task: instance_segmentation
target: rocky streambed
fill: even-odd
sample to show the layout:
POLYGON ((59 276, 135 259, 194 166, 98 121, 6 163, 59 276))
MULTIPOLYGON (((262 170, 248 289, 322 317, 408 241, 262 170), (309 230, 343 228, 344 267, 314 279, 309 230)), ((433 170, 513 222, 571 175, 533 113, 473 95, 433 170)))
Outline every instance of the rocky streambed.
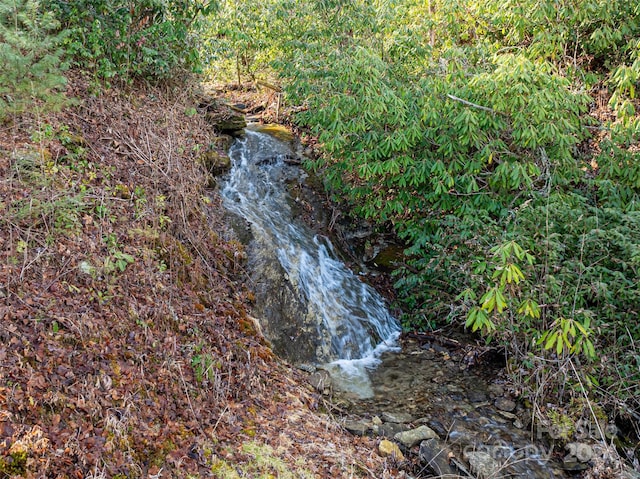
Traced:
POLYGON ((572 438, 568 438, 553 424, 545 426, 532 420, 532 408, 513 396, 506 381, 501 380, 502 365, 491 360, 470 363, 471 356, 477 360, 473 346, 467 346, 433 335, 415 336, 400 339, 401 350, 382 355, 380 364, 369 372, 372 395, 366 398, 359 397, 335 382, 326 371, 320 369, 310 374, 309 381, 326 400, 327 409, 337 416, 344 428, 353 434, 378 437, 379 454, 389 456, 403 465, 414 477, 481 478, 519 477, 524 478, 557 478, 638 479, 640 474, 622 462, 614 444, 616 440, 616 427, 605 422, 591 429, 585 421, 582 431, 574 431, 572 438))
MULTIPOLYGON (((467 354, 464 348, 449 348, 434 342, 402 339, 402 351, 385 353, 379 366, 369 372, 373 396, 364 399, 342 390, 339 384, 333 384, 325 371, 319 370, 310 376, 311 383, 324 394, 332 398, 327 403, 337 411, 345 428, 354 434, 380 436, 380 454, 395 456, 397 460, 414 463, 413 472, 423 477, 435 476, 458 477, 531 477, 542 478, 567 477, 565 469, 569 468, 569 458, 564 462, 567 453, 531 429, 531 415, 529 410, 517 402, 499 382, 487 381, 487 373, 495 372, 496 365, 484 365, 482 371, 475 370, 464 361, 467 354)), ((575 468, 579 469, 582 464, 576 457, 575 468)))

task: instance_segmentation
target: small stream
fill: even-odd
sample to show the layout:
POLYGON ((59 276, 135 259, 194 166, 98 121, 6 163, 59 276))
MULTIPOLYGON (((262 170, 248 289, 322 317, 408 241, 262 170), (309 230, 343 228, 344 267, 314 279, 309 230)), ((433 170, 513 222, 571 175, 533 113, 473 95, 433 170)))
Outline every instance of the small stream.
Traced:
POLYGON ((438 447, 448 447, 456 457, 463 457, 463 450, 484 451, 491 456, 502 455, 508 459, 497 477, 529 477, 544 478, 567 477, 549 462, 550 450, 536 444, 523 424, 518 425, 520 410, 511 412, 496 406, 506 393, 461 365, 461 359, 445 348, 405 341, 400 349, 400 325, 390 314, 382 297, 342 263, 329 239, 316 233, 299 218, 304 209, 299 200, 290 194, 291 185, 304 182, 305 176, 291 142, 279 140, 255 127, 246 129, 243 137, 236 140, 230 150, 232 167, 221 188, 225 206, 234 217, 248 250, 249 260, 248 268, 255 293, 253 312, 276 353, 297 365, 328 372, 337 398, 342 401, 348 418, 358 420, 364 429, 386 436, 421 425, 426 425, 438 434, 438 447), (408 418, 402 423, 379 420, 398 412, 408 418))
POLYGON ((303 181, 304 175, 289 144, 267 134, 247 128, 243 138, 236 140, 229 153, 232 161, 232 168, 222 190, 226 208, 248 222, 250 226, 252 267, 256 300, 256 314, 263 322, 262 328, 278 354, 294 362, 326 366, 338 381, 340 377, 350 390, 362 397, 372 395, 366 369, 378 363, 380 354, 394 346, 400 331, 400 325, 389 313, 382 297, 340 261, 329 239, 317 234, 293 215, 295 200, 288 194, 287 182, 303 181))

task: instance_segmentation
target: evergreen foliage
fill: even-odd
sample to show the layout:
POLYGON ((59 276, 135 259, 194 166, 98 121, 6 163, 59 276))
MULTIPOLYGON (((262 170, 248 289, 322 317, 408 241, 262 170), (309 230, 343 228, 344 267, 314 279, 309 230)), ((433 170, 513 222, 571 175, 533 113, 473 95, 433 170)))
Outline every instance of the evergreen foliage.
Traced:
POLYGON ((52 15, 40 11, 38 2, 34 0, 0 0, 0 121, 5 121, 9 116, 33 110, 37 100, 43 109, 56 109, 64 103, 64 94, 60 92, 66 81, 62 73, 64 66, 62 62, 63 51, 60 45, 65 35, 51 33, 59 26, 52 15))

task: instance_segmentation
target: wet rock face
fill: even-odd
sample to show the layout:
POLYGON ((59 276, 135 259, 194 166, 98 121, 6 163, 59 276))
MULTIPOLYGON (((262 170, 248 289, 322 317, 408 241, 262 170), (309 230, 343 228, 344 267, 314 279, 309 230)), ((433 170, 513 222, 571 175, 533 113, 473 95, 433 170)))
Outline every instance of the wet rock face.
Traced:
POLYGON ((249 267, 254 287, 255 301, 252 313, 259 318, 264 335, 270 342, 275 353, 294 364, 315 362, 317 358, 316 350, 320 341, 317 325, 313 320, 308 318, 305 301, 290 282, 276 256, 269 253, 270 249, 265 249, 260 238, 255 238, 249 250, 249 267))
POLYGON ((200 160, 208 171, 214 176, 218 176, 228 172, 231 167, 231 161, 228 155, 212 149, 205 151, 200 160))
POLYGON ((302 217, 309 205, 300 194, 305 175, 300 166, 300 153, 291 145, 293 136, 280 128, 251 126, 246 129, 244 137, 236 142, 229 152, 233 165, 220 189, 228 210, 246 219, 251 231, 251 242, 247 250, 249 258, 248 269, 255 295, 253 315, 259 318, 264 335, 271 343, 275 353, 293 363, 327 364, 338 359, 347 360, 369 358, 377 344, 385 340, 390 343, 399 331, 399 326, 389 313, 381 297, 341 262, 328 238, 308 226, 302 217))
MULTIPOLYGON (((278 258, 278 254, 273 244, 261 229, 252 227, 250 222, 235 213, 228 212, 230 223, 239 239, 247 246, 248 259, 247 271, 251 279, 255 299, 252 312, 259 320, 263 334, 270 343, 274 353, 294 364, 309 363, 316 363, 322 353, 319 349, 322 342, 316 320, 309 314, 308 302, 297 287, 291 280, 278 258)), ((269 181, 293 182, 302 175, 299 166, 288 164, 273 171, 269 181)), ((259 160, 256 164, 268 166, 278 161, 278 156, 275 152, 259 160)), ((293 154, 294 159, 299 158, 293 154)))

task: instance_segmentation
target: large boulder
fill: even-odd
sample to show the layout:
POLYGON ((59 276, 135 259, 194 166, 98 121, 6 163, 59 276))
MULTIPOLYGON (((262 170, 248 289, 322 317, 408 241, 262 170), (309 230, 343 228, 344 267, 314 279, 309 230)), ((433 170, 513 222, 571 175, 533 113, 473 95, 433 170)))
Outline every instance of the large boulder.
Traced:
POLYGON ((212 125, 214 129, 222 133, 229 133, 235 135, 247 126, 245 115, 226 108, 221 108, 220 110, 214 111, 208 111, 205 115, 206 120, 212 125))

